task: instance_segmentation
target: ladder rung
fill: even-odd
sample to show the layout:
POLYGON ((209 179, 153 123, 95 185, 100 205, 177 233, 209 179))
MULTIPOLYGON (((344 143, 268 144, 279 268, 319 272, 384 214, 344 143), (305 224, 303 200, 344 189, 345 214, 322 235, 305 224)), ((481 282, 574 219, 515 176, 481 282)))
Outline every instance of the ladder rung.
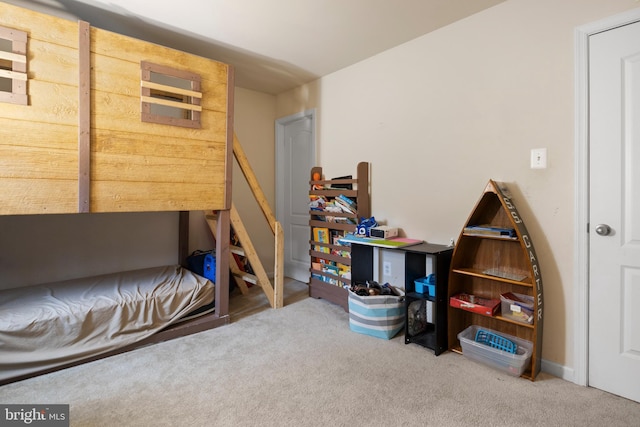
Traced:
POLYGON ((230 245, 229 248, 230 248, 230 252, 244 257, 245 256, 245 252, 243 248, 242 247, 230 245))
POLYGON ((258 285, 258 281, 257 276, 253 275, 254 274, 244 273, 244 272, 241 274, 234 274, 235 277, 238 277, 247 282, 258 285))

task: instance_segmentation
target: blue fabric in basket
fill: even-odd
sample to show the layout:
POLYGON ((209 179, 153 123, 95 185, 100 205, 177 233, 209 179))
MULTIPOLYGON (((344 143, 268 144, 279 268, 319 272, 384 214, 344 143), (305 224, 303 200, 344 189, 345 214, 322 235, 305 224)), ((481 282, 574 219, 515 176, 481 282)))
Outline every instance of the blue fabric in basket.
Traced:
POLYGON ((355 332, 384 339, 391 339, 403 328, 405 320, 405 315, 404 302, 402 297, 388 295, 370 296, 360 296, 349 290, 349 297, 348 301, 349 309, 349 317, 350 329, 355 332))

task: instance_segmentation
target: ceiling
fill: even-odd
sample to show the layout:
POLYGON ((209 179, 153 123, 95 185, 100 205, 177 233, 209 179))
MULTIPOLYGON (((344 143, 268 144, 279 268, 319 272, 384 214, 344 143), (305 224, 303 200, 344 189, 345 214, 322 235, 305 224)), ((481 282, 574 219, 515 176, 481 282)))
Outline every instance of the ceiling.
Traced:
POLYGON ((500 3, 505 0, 181 0, 5 0, 5 2, 71 19, 83 19, 93 26, 225 62, 234 65, 236 86, 272 94, 277 94, 326 75, 500 3))

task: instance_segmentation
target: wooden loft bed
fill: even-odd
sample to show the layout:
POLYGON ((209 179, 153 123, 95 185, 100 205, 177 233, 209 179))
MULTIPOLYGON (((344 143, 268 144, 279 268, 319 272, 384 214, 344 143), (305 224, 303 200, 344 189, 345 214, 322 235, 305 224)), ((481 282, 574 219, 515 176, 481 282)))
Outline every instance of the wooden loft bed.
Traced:
MULTIPOLYGON (((0 215, 81 214, 116 212, 146 212, 169 211, 180 212, 179 264, 184 264, 188 251, 188 211, 217 211, 217 234, 222 237, 230 234, 231 180, 233 148, 233 70, 229 65, 94 28, 85 22, 74 22, 0 3, 0 52, 0 211, 0 215)), ((215 309, 213 313, 180 323, 137 343, 87 360, 91 360, 155 342, 208 329, 228 323, 229 244, 228 239, 216 239, 215 309)))

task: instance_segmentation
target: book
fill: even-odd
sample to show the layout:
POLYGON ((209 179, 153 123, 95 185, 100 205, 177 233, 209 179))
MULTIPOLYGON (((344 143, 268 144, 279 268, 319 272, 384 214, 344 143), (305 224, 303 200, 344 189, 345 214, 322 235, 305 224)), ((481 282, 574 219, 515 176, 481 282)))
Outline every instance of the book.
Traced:
MULTIPOLYGON (((332 183, 331 188, 336 189, 346 189, 350 190, 353 189, 353 185, 350 183, 332 183)), ((352 180, 354 176, 350 175, 345 175, 347 176, 342 176, 333 178, 331 179, 332 181, 339 180, 352 180)))
POLYGON ((314 237, 314 241, 322 243, 330 243, 330 237, 328 228, 320 227, 314 227, 313 229, 314 237))
MULTIPOLYGON (((320 227, 314 227, 313 229, 314 241, 320 243, 330 243, 330 236, 328 228, 320 227)), ((330 248, 323 246, 315 245, 314 250, 325 253, 330 253, 330 248)))
POLYGON ((336 196, 335 200, 340 202, 354 210, 356 209, 356 202, 350 198, 342 194, 338 194, 340 195, 336 196))
POLYGON ((354 214, 356 213, 356 211, 354 207, 343 200, 337 197, 334 201, 335 205, 340 207, 341 208, 343 212, 354 214))

